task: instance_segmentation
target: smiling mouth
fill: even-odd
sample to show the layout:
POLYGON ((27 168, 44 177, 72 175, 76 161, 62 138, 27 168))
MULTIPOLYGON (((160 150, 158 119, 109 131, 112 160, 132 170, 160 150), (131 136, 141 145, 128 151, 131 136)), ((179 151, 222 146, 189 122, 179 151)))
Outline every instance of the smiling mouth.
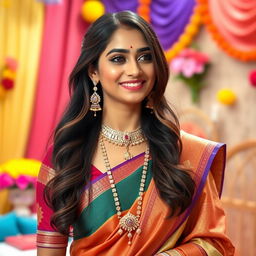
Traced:
POLYGON ((120 83, 121 86, 128 89, 138 89, 142 87, 145 82, 145 80, 138 80, 136 81, 129 81, 120 83))

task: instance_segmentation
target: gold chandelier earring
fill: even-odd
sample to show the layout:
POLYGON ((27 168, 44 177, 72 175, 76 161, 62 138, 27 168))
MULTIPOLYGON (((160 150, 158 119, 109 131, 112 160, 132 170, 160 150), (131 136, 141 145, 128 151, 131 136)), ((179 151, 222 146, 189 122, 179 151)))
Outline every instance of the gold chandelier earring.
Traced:
POLYGON ((100 95, 97 92, 98 88, 97 87, 98 82, 94 81, 93 80, 94 88, 93 86, 93 91, 94 91, 90 98, 91 106, 90 105, 90 110, 94 112, 94 117, 96 117, 96 113, 97 111, 101 111, 102 109, 99 103, 100 103, 101 99, 100 95))

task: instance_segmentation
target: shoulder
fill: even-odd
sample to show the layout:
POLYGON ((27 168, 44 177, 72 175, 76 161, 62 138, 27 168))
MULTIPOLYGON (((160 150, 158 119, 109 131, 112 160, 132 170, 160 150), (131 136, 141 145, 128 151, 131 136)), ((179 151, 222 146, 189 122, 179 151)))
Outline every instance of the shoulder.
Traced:
POLYGON ((184 150, 185 149, 191 147, 204 147, 208 145, 209 146, 225 146, 225 144, 209 140, 202 138, 199 137, 188 133, 182 130, 181 129, 180 134, 184 150))
POLYGON ((221 143, 201 138, 185 132, 181 130, 180 135, 181 133, 182 149, 181 158, 192 158, 190 157, 197 158, 203 156, 201 155, 206 155, 210 156, 212 153, 214 156, 220 152, 222 156, 223 157, 225 158, 226 146, 224 143, 221 143))
POLYGON ((53 148, 53 144, 51 144, 46 151, 44 155, 42 163, 47 166, 51 168, 53 168, 52 160, 53 148))
POLYGON ((224 173, 226 157, 226 146, 225 144, 212 141, 204 139, 198 137, 187 133, 183 131, 181 131, 182 150, 180 160, 181 164, 185 165, 186 167, 191 168, 198 178, 199 178, 198 183, 204 183, 210 171, 216 183, 216 185, 219 192, 221 194, 224 173))
POLYGON ((55 171, 53 167, 52 160, 53 149, 53 145, 50 145, 45 153, 44 157, 43 158, 40 170, 38 176, 38 182, 45 184, 55 176, 55 171))

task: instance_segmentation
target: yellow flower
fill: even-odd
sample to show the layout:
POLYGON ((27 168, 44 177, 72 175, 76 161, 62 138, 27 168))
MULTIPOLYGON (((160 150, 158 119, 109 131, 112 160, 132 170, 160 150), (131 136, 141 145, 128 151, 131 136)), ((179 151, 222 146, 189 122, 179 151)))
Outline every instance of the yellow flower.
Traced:
POLYGON ((91 1, 85 1, 83 5, 82 6, 81 13, 84 20, 90 23, 94 22, 97 19, 105 13, 105 8, 103 4, 99 1, 93 0, 89 0, 91 1))
POLYGON ((41 162, 33 159, 19 158, 21 159, 13 159, 6 162, 0 166, 0 173, 6 173, 10 174, 13 178, 16 178, 20 176, 21 175, 26 175, 34 177, 37 177, 41 164, 41 162))
POLYGON ((233 105, 236 101, 237 98, 235 93, 230 89, 222 88, 224 89, 220 89, 217 93, 217 98, 219 102, 225 105, 233 105))
POLYGON ((16 76, 16 72, 13 71, 9 69, 4 69, 2 75, 3 78, 8 78, 14 80, 16 76))

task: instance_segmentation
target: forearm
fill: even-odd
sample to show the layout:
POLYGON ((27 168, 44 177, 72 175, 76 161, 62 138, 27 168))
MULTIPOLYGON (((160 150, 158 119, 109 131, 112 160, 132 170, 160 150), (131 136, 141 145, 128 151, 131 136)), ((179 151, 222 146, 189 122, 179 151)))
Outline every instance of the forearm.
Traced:
POLYGON ((44 255, 51 256, 66 256, 66 248, 57 249, 49 248, 50 249, 46 248, 37 248, 37 256, 46 256, 44 255))

